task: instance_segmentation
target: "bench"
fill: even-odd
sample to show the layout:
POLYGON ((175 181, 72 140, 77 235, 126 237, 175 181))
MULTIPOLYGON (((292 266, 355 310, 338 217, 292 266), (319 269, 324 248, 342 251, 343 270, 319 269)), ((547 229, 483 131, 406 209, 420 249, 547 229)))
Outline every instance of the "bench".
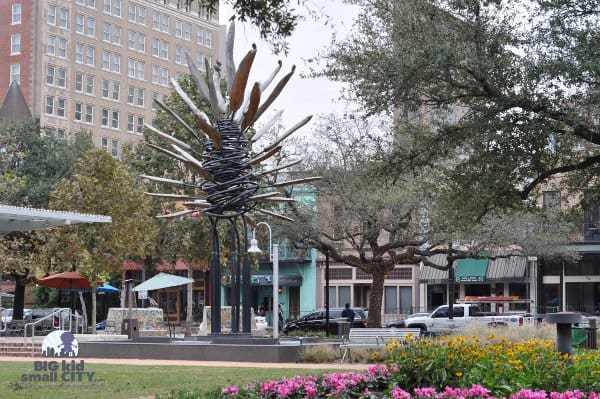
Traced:
POLYGON ((418 328, 351 328, 349 331, 348 337, 344 339, 342 343, 339 347, 343 352, 341 362, 343 363, 347 356, 351 360, 351 348, 382 348, 393 340, 405 341, 410 337, 420 337, 422 331, 418 328))

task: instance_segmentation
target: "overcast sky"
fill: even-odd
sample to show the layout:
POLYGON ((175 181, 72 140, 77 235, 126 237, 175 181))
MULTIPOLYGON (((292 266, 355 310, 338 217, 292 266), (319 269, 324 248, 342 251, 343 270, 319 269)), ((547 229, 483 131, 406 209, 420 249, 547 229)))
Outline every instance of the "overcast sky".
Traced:
MULTIPOLYGON (((352 20, 357 14, 357 8, 346 5, 339 0, 311 1, 313 8, 320 7, 324 8, 322 14, 330 16, 330 21, 326 26, 323 19, 316 21, 309 17, 299 23, 294 34, 289 41, 289 55, 274 55, 268 43, 260 39, 256 28, 248 23, 236 22, 235 61, 237 65, 251 47, 252 43, 256 43, 258 50, 252 69, 251 82, 261 81, 271 73, 280 58, 283 63, 283 68, 270 88, 286 73, 290 71, 292 65, 296 64, 296 72, 284 90, 266 114, 258 121, 259 125, 267 122, 274 111, 280 109, 284 110, 282 120, 287 129, 310 114, 315 116, 309 125, 305 126, 302 130, 306 133, 314 123, 318 114, 333 113, 342 114, 346 108, 345 103, 336 101, 340 94, 341 85, 322 78, 316 79, 302 78, 300 75, 309 73, 310 67, 306 60, 316 56, 318 52, 327 46, 334 32, 340 37, 346 36, 352 25, 352 20)), ((225 24, 232 14, 231 7, 222 5, 220 15, 221 23, 225 24)))

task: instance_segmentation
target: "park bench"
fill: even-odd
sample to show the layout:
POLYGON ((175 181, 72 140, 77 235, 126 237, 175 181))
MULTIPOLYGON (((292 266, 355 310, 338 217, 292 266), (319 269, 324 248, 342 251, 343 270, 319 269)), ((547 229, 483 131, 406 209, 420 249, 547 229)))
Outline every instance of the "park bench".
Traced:
POLYGON ((339 347, 343 352, 341 362, 343 363, 347 357, 351 360, 351 348, 383 348, 394 339, 404 343, 408 338, 415 337, 420 337, 422 331, 418 328, 350 328, 347 338, 343 338, 343 342, 339 347))

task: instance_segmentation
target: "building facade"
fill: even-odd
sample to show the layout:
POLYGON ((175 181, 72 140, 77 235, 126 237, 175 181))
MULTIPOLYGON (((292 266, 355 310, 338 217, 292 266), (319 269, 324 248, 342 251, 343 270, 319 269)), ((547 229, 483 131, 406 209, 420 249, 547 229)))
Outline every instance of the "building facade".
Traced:
POLYGON ((133 145, 141 139, 144 123, 150 123, 156 114, 152 100, 170 94, 169 78, 188 72, 185 52, 189 54, 202 71, 206 59, 211 66, 217 58, 220 45, 218 15, 194 2, 193 7, 186 9, 181 0, 9 0, 0 4, 0 91, 0 98, 4 98, 11 82, 18 81, 33 116, 39 117, 48 134, 64 139, 81 130, 91 132, 95 146, 106 150, 116 157, 120 156, 124 147, 133 145))

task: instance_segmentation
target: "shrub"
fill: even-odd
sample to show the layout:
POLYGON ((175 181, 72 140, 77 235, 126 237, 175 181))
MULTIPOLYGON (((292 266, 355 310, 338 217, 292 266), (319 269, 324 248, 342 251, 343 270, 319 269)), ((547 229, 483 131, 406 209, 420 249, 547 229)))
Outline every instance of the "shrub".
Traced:
POLYGON ((307 345, 303 346, 301 353, 301 357, 302 361, 306 362, 321 363, 325 363, 332 362, 339 358, 339 350, 333 347, 333 345, 323 344, 317 344, 315 345, 307 345))
POLYGON ((552 340, 529 339, 521 342, 512 342, 489 333, 484 343, 478 337, 450 336, 427 339, 415 340, 408 345, 402 346, 396 344, 388 345, 392 364, 399 370, 392 375, 397 384, 405 389, 411 389, 421 387, 433 387, 439 389, 449 386, 465 388, 477 384, 485 386, 495 395, 506 396, 521 389, 533 389, 563 391, 577 389, 587 392, 600 390, 600 354, 596 351, 578 351, 576 355, 571 357, 558 353, 552 340))

